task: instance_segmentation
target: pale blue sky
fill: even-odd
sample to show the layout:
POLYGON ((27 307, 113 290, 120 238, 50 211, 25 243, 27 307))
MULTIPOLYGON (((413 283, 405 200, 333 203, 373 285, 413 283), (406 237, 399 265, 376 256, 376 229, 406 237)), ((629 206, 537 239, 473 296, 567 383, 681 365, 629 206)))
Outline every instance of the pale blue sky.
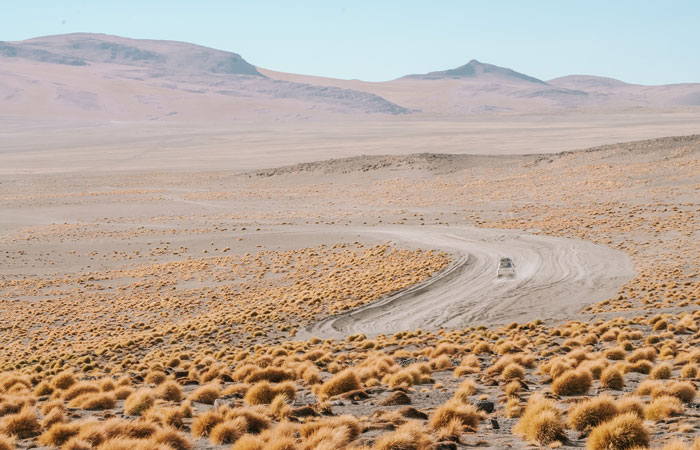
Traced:
POLYGON ((0 16, 0 40, 19 40, 44 35, 77 32, 98 32, 136 38, 181 40, 239 53, 252 64, 279 71, 375 81, 392 79, 406 74, 453 68, 474 59, 511 68, 542 79, 572 74, 588 74, 614 77, 625 81, 647 84, 700 82, 700 0, 516 1, 411 1, 331 1, 273 1, 39 0, 3 0, 0 16))

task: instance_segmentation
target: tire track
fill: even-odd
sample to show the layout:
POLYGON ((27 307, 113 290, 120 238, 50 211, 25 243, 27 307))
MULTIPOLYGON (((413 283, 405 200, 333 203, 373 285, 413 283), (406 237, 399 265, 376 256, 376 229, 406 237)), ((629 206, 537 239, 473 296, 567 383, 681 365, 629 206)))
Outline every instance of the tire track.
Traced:
POLYGON ((341 338, 351 334, 364 333, 369 336, 393 333, 404 330, 501 324, 539 319, 572 319, 587 305, 614 296, 622 284, 634 276, 632 265, 627 255, 607 247, 580 240, 534 235, 516 231, 449 227, 402 227, 352 230, 359 234, 388 239, 405 246, 438 249, 451 253, 454 259, 449 267, 429 279, 380 300, 308 326, 297 335, 301 337, 341 338), (496 279, 496 268, 499 257, 511 256, 516 264, 516 277, 512 279, 496 279))

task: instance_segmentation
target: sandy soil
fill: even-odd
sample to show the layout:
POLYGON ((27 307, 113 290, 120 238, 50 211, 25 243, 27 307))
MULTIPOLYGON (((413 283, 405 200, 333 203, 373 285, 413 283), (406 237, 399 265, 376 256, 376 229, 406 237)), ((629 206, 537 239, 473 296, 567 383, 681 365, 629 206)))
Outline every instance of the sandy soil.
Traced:
MULTIPOLYGON (((331 408, 333 414, 353 414, 363 425, 358 441, 369 445, 401 421, 380 418, 386 413, 398 414, 403 405, 382 406, 383 398, 404 390, 424 425, 467 379, 477 385, 465 402, 492 401, 495 407, 472 431, 464 430, 450 448, 532 448, 523 437, 511 432, 517 420, 507 402, 523 408, 534 391, 548 396, 565 417, 579 401, 606 392, 618 398, 636 393, 645 409, 653 403, 652 394, 637 392, 645 381, 659 382, 664 389, 683 379, 696 388, 698 377, 682 375, 687 367, 700 363, 697 305, 700 300, 700 135, 608 145, 586 151, 556 153, 578 142, 639 131, 652 116, 641 116, 635 127, 598 128, 590 125, 557 128, 526 126, 518 133, 501 137, 502 149, 538 149, 535 155, 398 154, 404 149, 461 146, 459 124, 446 124, 442 138, 415 137, 431 129, 427 123, 402 137, 401 146, 384 147, 382 139, 357 139, 365 130, 359 128, 332 147, 327 144, 345 127, 331 128, 316 141, 308 139, 316 124, 285 144, 293 130, 284 128, 278 143, 253 145, 267 133, 253 129, 244 144, 232 151, 226 129, 212 139, 212 152, 196 153, 199 134, 173 130, 171 143, 159 148, 158 141, 174 128, 132 127, 131 147, 124 144, 129 126, 105 143, 103 129, 86 127, 78 140, 67 130, 12 128, 2 154, 5 169, 0 175, 0 305, 13 323, 3 325, 3 357, 19 354, 4 366, 49 381, 62 367, 71 367, 88 382, 126 374, 133 389, 158 389, 144 380, 151 371, 161 370, 189 396, 212 376, 227 391, 221 398, 248 409, 240 391, 250 379, 232 377, 232 372, 249 363, 267 367, 284 359, 292 371, 307 365, 318 370, 315 382, 292 376, 299 389, 289 408, 331 408), (368 292, 353 300, 352 315, 338 313, 357 288, 347 276, 360 265, 361 249, 387 242, 399 247, 447 250, 453 257, 451 268, 398 293, 391 290, 389 270, 409 279, 400 260, 388 266, 365 267, 361 275, 368 292), (555 393, 552 365, 576 366, 620 369, 625 385, 612 389, 596 377, 582 395, 555 393), (331 314, 323 302, 331 297, 334 317, 306 333, 354 334, 352 339, 299 341, 290 328, 272 320, 281 316, 274 300, 297 313, 294 301, 317 308, 297 321, 303 327, 331 314), (361 398, 335 396, 326 404, 316 395, 318 386, 346 368, 371 372, 373 365, 383 367, 362 380, 361 398), (523 389, 507 394, 509 379, 494 369, 500 362, 521 357, 523 389), (428 365, 428 379, 407 387, 393 386, 389 379, 415 364, 428 365), (234 166, 257 168, 312 160, 325 153, 349 156, 365 150, 373 155, 245 172, 229 170, 234 166), (648 369, 668 368, 667 379, 651 379, 630 358, 638 348, 653 352, 648 369), (513 280, 495 280, 495 258, 514 256, 520 276, 513 280), (356 333, 392 332, 403 327, 444 328, 368 338, 356 333), (324 262, 325 255, 349 250, 347 258, 324 262), (293 259, 304 246, 303 257, 315 261, 311 268, 293 259), (35 333, 55 323, 66 334, 35 333), (228 308, 241 305, 243 312, 234 317, 228 308), (318 359, 298 361, 307 354, 318 354, 318 359), (55 306, 68 301, 70 313, 55 306), (513 327, 493 325, 524 320, 513 327), (188 357, 169 365, 173 355, 188 357), (85 142, 71 150, 71 139, 85 142), (85 314, 90 320, 70 323, 85 314), (102 331, 111 333, 105 346, 102 331)), ((674 436, 686 441, 700 435, 695 396, 677 414, 644 420, 655 449, 674 436)), ((137 422, 120 401, 101 411, 70 407, 68 419, 112 417, 137 422)), ((229 448, 191 434, 193 419, 185 419, 180 430, 200 448, 229 448)), ((588 436, 569 427, 562 448, 582 448, 588 436)), ((504 125, 494 122, 479 135, 477 122, 468 126, 484 143, 504 125)), ((43 407, 50 397, 33 395, 33 387, 21 394, 43 407)), ((17 441, 20 449, 37 447, 37 436, 17 441)), ((194 401, 195 416, 210 410, 212 405, 194 401)), ((181 402, 158 402, 158 408, 180 408, 181 402)), ((384 123, 367 127, 381 137, 384 123)))

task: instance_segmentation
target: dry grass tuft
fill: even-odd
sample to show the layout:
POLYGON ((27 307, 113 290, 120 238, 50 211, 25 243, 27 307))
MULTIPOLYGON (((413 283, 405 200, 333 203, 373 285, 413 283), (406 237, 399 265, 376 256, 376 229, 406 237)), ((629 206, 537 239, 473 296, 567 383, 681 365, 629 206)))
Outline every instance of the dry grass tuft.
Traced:
POLYGON ((638 447, 646 448, 649 444, 649 432, 641 419, 633 414, 622 414, 594 428, 591 432, 586 442, 586 450, 629 450, 638 447))
POLYGON ((285 397, 291 402, 296 397, 296 388, 293 382, 285 382, 274 385, 265 380, 257 383, 248 389, 244 398, 245 402, 250 405, 270 404, 279 394, 285 397))
POLYGON ((433 430, 448 426, 451 420, 455 419, 459 420, 463 428, 468 431, 476 431, 481 421, 484 417, 483 413, 477 409, 473 404, 465 404, 455 399, 449 401, 435 410, 430 418, 429 425, 433 430))
POLYGON ((216 399, 220 397, 222 392, 220 385, 216 384, 208 384, 199 387, 192 392, 188 398, 191 401, 206 404, 212 405, 216 399))
POLYGON ((168 380, 161 383, 155 391, 156 397, 167 401, 178 402, 182 400, 182 390, 180 386, 176 381, 172 380, 168 380))
POLYGON ((15 414, 7 415, 0 420, 0 433, 16 437, 20 439, 24 439, 33 437, 39 434, 41 428, 35 409, 26 405, 22 410, 15 414))
POLYGON ((198 438, 208 436, 214 427, 224 421, 224 416, 221 414, 211 410, 202 413, 196 417, 192 423, 191 429, 192 435, 198 438))
POLYGON ((361 388, 360 380, 352 369, 346 369, 336 374, 320 386, 319 393, 324 397, 330 397, 361 388))
POLYGON ((558 395, 570 396, 573 395, 582 395, 588 392, 592 384, 593 378, 589 369, 582 368, 566 371, 552 381, 552 392, 558 395))
MULTIPOLYGON (((395 431, 381 435, 377 439, 374 446, 374 450, 426 450, 431 446, 431 441, 422 423, 418 421, 409 421, 396 429, 395 431)), ((459 421, 455 418, 451 423, 459 421)))
POLYGON ((76 378, 72 371, 65 371, 58 374, 53 378, 51 382, 51 386, 59 390, 63 390, 67 389, 73 385, 77 382, 76 378))
POLYGON ((15 450, 15 441, 13 438, 0 434, 0 450, 15 450))
POLYGON ((248 426, 247 420, 242 416, 241 416, 234 419, 226 420, 215 425, 211 430, 209 434, 210 441, 215 445, 230 444, 235 442, 246 433, 248 426))
POLYGON ((69 407, 78 408, 86 410, 105 410, 114 408, 116 405, 116 397, 111 393, 97 392, 99 393, 90 393, 81 395, 69 402, 69 407))
POLYGON ((567 425, 574 430, 581 431, 594 427, 605 421, 612 419, 618 412, 615 400, 612 396, 605 394, 594 398, 585 400, 577 405, 572 406, 567 415, 567 425))
POLYGON ((665 363, 661 363, 654 367, 650 372, 649 377, 656 380, 669 379, 672 374, 672 368, 669 364, 665 363))
POLYGON ((604 369, 601 374, 600 379, 601 384, 604 388, 616 390, 622 390, 624 387, 624 377, 622 372, 619 367, 611 366, 604 369))
POLYGON ((682 402, 678 398, 669 396, 659 396, 644 408, 644 415, 647 420, 657 420, 666 418, 676 414, 682 413, 684 408, 682 402))
POLYGON ((262 439, 257 436, 249 435, 245 435, 236 441, 231 450, 265 450, 266 444, 262 439))
POLYGON ((71 423, 57 423, 52 426, 39 437, 38 441, 41 445, 60 447, 71 438, 78 435, 80 428, 80 423, 73 422, 71 423))
POLYGON ((128 415, 139 416, 154 405, 155 399, 150 389, 143 388, 131 394, 126 400, 124 404, 124 412, 128 415))
POLYGON ((191 450, 193 446, 192 442, 182 433, 172 428, 161 428, 151 436, 151 441, 155 443, 165 445, 175 450, 191 450))
POLYGON ((565 427, 561 417, 561 413, 556 407, 552 401, 547 399, 540 394, 533 394, 530 398, 524 411, 520 419, 513 429, 514 432, 523 436, 526 440, 544 445, 548 445, 557 442, 563 442, 566 438, 565 427))

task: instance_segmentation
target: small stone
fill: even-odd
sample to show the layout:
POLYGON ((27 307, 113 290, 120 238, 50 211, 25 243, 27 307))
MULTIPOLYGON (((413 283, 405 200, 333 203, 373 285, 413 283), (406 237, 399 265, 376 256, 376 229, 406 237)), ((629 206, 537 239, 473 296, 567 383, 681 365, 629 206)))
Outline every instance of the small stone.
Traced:
POLYGON ((491 413, 495 410, 495 406, 493 402, 486 400, 481 400, 476 403, 477 410, 483 411, 490 414, 491 413))

